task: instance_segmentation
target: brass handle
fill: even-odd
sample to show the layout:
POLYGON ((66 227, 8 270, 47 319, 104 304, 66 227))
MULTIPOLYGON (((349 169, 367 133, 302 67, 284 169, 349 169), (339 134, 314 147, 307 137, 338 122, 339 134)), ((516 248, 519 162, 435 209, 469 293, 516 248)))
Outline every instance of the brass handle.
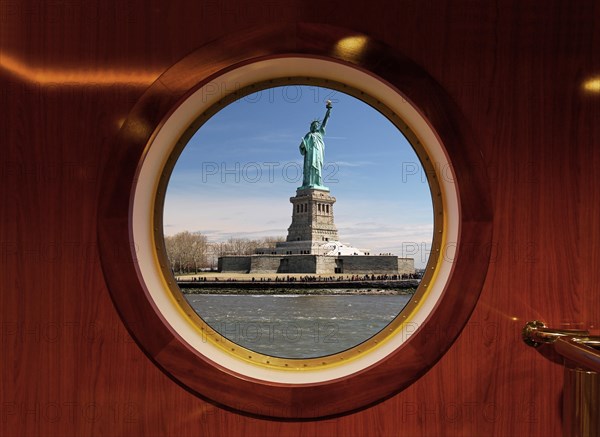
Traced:
POLYGON ((600 351, 594 348, 600 348, 600 336, 590 336, 587 330, 554 329, 546 327, 545 323, 538 321, 531 321, 526 324, 523 329, 522 334, 523 341, 528 345, 534 347, 538 347, 543 344, 552 344, 555 351, 563 357, 583 367, 600 373, 600 351))
POLYGON ((554 348, 558 354, 584 368, 600 373, 600 351, 597 350, 587 345, 586 341, 571 337, 566 337, 560 338, 554 343, 554 348))
POLYGON ((537 347, 545 343, 554 343, 559 337, 589 337, 589 332, 586 330, 557 329, 547 328, 543 322, 535 320, 527 323, 522 330, 522 337, 524 342, 528 345, 533 347, 537 347))
POLYGON ((554 351, 564 359, 565 379, 563 391, 563 435, 567 437, 590 437, 600 435, 600 349, 600 336, 590 336, 587 330, 578 330, 552 329, 547 327, 541 321, 530 321, 523 327, 522 336, 525 343, 533 347, 538 347, 543 344, 549 344, 554 351))

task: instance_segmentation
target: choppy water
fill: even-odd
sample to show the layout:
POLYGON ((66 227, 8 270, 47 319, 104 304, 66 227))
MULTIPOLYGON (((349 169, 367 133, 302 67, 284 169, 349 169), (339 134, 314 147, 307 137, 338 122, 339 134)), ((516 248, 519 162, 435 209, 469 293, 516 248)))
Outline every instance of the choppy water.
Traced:
POLYGON ((198 314, 215 330, 232 341, 251 350, 273 356, 288 358, 304 358, 319 357, 340 352, 363 342, 384 328, 404 307, 412 295, 304 295, 292 294, 260 295, 186 294, 185 297, 198 314))

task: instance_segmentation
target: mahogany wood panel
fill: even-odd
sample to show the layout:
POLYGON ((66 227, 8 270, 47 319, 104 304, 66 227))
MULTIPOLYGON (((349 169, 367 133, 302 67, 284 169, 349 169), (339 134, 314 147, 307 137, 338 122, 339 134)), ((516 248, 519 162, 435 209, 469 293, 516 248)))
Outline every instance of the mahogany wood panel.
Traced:
POLYGON ((2 351, 0 389, 0 434, 34 436, 118 435, 229 436, 239 435, 492 436, 560 436, 560 399, 562 370, 520 343, 519 330, 528 319, 540 318, 552 325, 599 326, 600 243, 599 123, 600 97, 582 92, 581 82, 600 73, 599 5, 595 1, 495 2, 448 1, 380 2, 337 1, 245 2, 189 2, 173 5, 158 1, 106 2, 29 2, 4 0, 0 5, 1 142, 0 147, 0 298, 2 351), (148 85, 170 65, 218 36, 274 22, 318 21, 368 34, 417 62, 449 93, 473 130, 491 182, 495 249, 483 292, 467 327, 442 360, 412 386, 382 403, 351 415, 321 421, 279 422, 243 416, 211 405, 183 389, 152 364, 128 335, 109 296, 98 259, 96 213, 102 186, 102 169, 110 165, 120 124, 148 85))
MULTIPOLYGON (((489 255, 485 250, 491 243, 491 218, 490 201, 482 162, 458 110, 434 81, 414 64, 375 41, 370 41, 357 62, 351 54, 333 55, 333 49, 338 41, 356 34, 338 28, 311 24, 262 27, 221 39, 199 49, 168 70, 141 98, 128 118, 117 140, 118 146, 110 168, 102 176, 104 188, 99 209, 99 244, 103 268, 111 294, 126 326, 149 356, 171 376, 192 390, 226 406, 254 414, 287 418, 314 418, 349 412, 384 399, 410 384, 428 370, 450 346, 465 324, 477 301, 487 270, 489 255), (446 243, 456 247, 453 273, 435 312, 429 316, 427 323, 400 348, 381 362, 353 375, 324 383, 293 386, 263 382, 223 369, 192 349, 169 327, 161 322, 162 317, 147 299, 147 291, 137 278, 135 249, 119 258, 113 257, 114 249, 131 236, 130 206, 137 168, 153 135, 181 100, 181 95, 188 95, 210 80, 218 68, 224 71, 253 59, 294 54, 329 58, 334 61, 355 63, 396 87, 424 113, 436 132, 442 137, 447 150, 452 157, 461 204, 460 211, 460 245, 453 241, 446 243), (432 336, 429 331, 445 331, 445 336, 432 336), (142 133, 138 125, 147 127, 142 133)), ((444 255, 446 247, 437 248, 444 255)))

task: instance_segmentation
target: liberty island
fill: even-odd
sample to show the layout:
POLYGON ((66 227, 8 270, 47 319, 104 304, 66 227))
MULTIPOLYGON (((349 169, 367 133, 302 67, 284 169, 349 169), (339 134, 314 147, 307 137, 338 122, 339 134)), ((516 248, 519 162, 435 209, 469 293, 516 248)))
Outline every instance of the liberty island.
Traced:
POLYGON ((322 122, 314 119, 310 125, 309 132, 304 135, 299 146, 300 152, 304 159, 303 166, 303 183, 296 191, 296 195, 289 199, 292 204, 292 222, 288 229, 286 241, 277 243, 275 248, 258 248, 253 255, 227 255, 218 258, 218 272, 259 274, 280 273, 335 274, 413 275, 415 271, 413 258, 402 258, 391 254, 383 255, 371 255, 368 250, 357 248, 341 242, 334 221, 333 207, 336 201, 335 197, 331 196, 329 188, 323 185, 322 171, 325 153, 325 130, 331 115, 332 105, 329 99, 326 103, 326 112, 322 122))

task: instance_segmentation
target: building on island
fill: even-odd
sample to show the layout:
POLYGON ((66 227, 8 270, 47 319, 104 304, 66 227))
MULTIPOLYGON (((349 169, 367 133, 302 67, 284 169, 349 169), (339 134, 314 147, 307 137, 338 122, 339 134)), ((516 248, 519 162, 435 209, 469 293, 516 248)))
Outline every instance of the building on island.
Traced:
POLYGON ((369 274, 408 275, 414 273, 414 258, 403 258, 393 255, 371 255, 367 250, 363 250, 341 243, 334 223, 333 206, 336 200, 328 191, 317 189, 298 189, 296 196, 290 199, 293 206, 292 222, 289 228, 286 241, 277 243, 275 248, 261 248, 256 250, 255 254, 242 256, 232 255, 220 257, 218 263, 219 271, 224 272, 251 273, 291 273, 324 274, 342 273, 349 274, 369 274))

